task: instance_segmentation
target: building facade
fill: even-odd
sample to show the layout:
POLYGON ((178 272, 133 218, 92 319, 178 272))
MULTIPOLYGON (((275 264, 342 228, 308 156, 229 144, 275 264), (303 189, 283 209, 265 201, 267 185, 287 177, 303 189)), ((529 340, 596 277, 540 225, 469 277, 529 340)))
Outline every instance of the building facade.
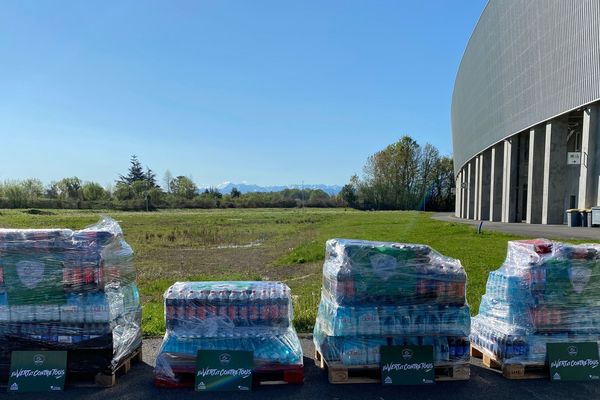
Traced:
POLYGON ((563 224, 566 220, 566 208, 589 208, 600 204, 600 0, 490 0, 480 18, 465 50, 457 75, 452 98, 452 127, 456 185, 456 217, 479 220, 551 224, 563 224))

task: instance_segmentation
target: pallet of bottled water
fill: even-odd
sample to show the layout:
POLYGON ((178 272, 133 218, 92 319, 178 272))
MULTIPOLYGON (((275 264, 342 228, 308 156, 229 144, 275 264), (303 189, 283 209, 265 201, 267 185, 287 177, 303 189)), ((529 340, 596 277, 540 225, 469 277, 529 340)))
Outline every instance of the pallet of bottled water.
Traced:
POLYGON ((303 357, 300 342, 292 324, 293 312, 290 289, 282 282, 177 282, 164 293, 166 332, 156 363, 155 374, 155 383, 159 386, 173 387, 186 385, 190 374, 194 372, 197 350, 239 350, 254 351, 255 371, 286 371, 297 380, 299 376, 303 379, 303 357))
POLYGON ((7 374, 12 350, 65 350, 69 352, 68 372, 82 372, 89 373, 113 370, 124 359, 141 345, 141 309, 135 280, 132 248, 124 241, 121 229, 115 221, 109 218, 103 218, 96 224, 79 231, 63 229, 28 230, 0 229, 0 372, 4 378, 7 374))
POLYGON ((331 239, 326 244, 326 258, 323 269, 323 285, 318 313, 313 336, 318 355, 327 365, 360 366, 378 365, 380 361, 380 346, 385 345, 433 345, 435 365, 465 365, 469 359, 470 314, 465 295, 466 283, 466 274, 459 261, 443 256, 427 246, 423 245, 339 239, 331 239))
POLYGON ((506 260, 500 268, 489 273, 485 294, 482 298, 478 315, 473 320, 471 339, 474 347, 501 363, 544 364, 546 357, 546 344, 554 342, 585 341, 600 342, 600 244, 575 245, 540 239, 509 242, 506 260))

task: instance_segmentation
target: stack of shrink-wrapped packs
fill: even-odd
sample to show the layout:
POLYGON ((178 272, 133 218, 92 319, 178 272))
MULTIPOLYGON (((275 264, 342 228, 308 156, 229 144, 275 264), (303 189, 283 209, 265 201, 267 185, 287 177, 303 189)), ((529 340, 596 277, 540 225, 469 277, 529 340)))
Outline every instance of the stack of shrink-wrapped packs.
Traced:
POLYGON ((141 346, 141 309, 136 285, 132 248, 124 241, 121 229, 115 220, 104 217, 97 224, 79 231, 63 229, 26 230, 0 229, 0 375, 7 379, 10 364, 11 352, 17 350, 68 350, 67 373, 86 373, 113 372, 120 362, 141 346))
POLYGON ((598 341, 600 337, 600 244, 573 245, 541 239, 509 242, 507 258, 502 266, 489 274, 485 294, 482 298, 479 313, 473 320, 471 339, 475 347, 504 363, 543 364, 546 359, 546 342, 598 341))
POLYGON ((424 245, 333 239, 326 242, 326 258, 323 268, 323 288, 314 333, 314 342, 317 350, 328 363, 340 363, 344 365, 371 365, 380 363, 380 346, 385 345, 431 345, 434 349, 434 360, 436 365, 449 365, 467 363, 469 358, 469 345, 470 315, 465 296, 466 274, 459 261, 441 255, 429 247, 424 245))
POLYGON ((155 375, 155 384, 164 387, 188 386, 189 374, 194 372, 198 350, 239 350, 252 351, 254 356, 254 372, 285 371, 285 379, 290 383, 300 383, 303 379, 303 353, 297 334, 292 325, 293 311, 290 288, 281 282, 259 282, 229 281, 227 282, 177 282, 164 293, 165 307, 166 333, 156 362, 155 375))

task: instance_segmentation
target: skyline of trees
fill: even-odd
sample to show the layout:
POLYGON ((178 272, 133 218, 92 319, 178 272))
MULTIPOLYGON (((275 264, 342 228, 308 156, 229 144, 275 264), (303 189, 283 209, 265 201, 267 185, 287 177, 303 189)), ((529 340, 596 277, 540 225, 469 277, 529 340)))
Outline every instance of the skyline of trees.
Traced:
POLYGON ((151 168, 143 165, 136 155, 131 156, 127 173, 118 176, 114 184, 104 186, 92 181, 83 181, 76 176, 63 178, 45 185, 37 178, 21 180, 7 180, 0 184, 0 207, 17 208, 37 207, 42 208, 86 208, 101 207, 136 210, 162 208, 264 207, 339 207, 346 206, 366 210, 408 209, 429 210, 450 210, 454 205, 454 179, 452 157, 440 156, 438 150, 431 144, 420 145, 408 135, 367 158, 361 178, 355 173, 337 195, 331 195, 319 189, 287 189, 277 192, 262 192, 242 193, 235 187, 226 195, 211 187, 200 189, 190 176, 181 175, 175 176, 168 170, 164 174, 162 186, 157 183, 156 175, 151 168))

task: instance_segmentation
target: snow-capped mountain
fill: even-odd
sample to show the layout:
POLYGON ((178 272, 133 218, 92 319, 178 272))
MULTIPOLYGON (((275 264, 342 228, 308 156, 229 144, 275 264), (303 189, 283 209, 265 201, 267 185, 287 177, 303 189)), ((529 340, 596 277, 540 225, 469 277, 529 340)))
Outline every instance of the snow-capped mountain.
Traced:
POLYGON ((224 182, 215 186, 207 185, 203 185, 199 188, 202 190, 212 187, 218 189, 220 192, 225 194, 230 193, 233 188, 237 188, 241 193, 256 192, 274 192, 286 189, 300 189, 304 186, 304 189, 314 189, 312 190, 320 189, 329 194, 330 195, 337 195, 343 186, 337 185, 311 184, 274 185, 270 186, 263 186, 252 184, 245 182, 240 183, 224 182))

